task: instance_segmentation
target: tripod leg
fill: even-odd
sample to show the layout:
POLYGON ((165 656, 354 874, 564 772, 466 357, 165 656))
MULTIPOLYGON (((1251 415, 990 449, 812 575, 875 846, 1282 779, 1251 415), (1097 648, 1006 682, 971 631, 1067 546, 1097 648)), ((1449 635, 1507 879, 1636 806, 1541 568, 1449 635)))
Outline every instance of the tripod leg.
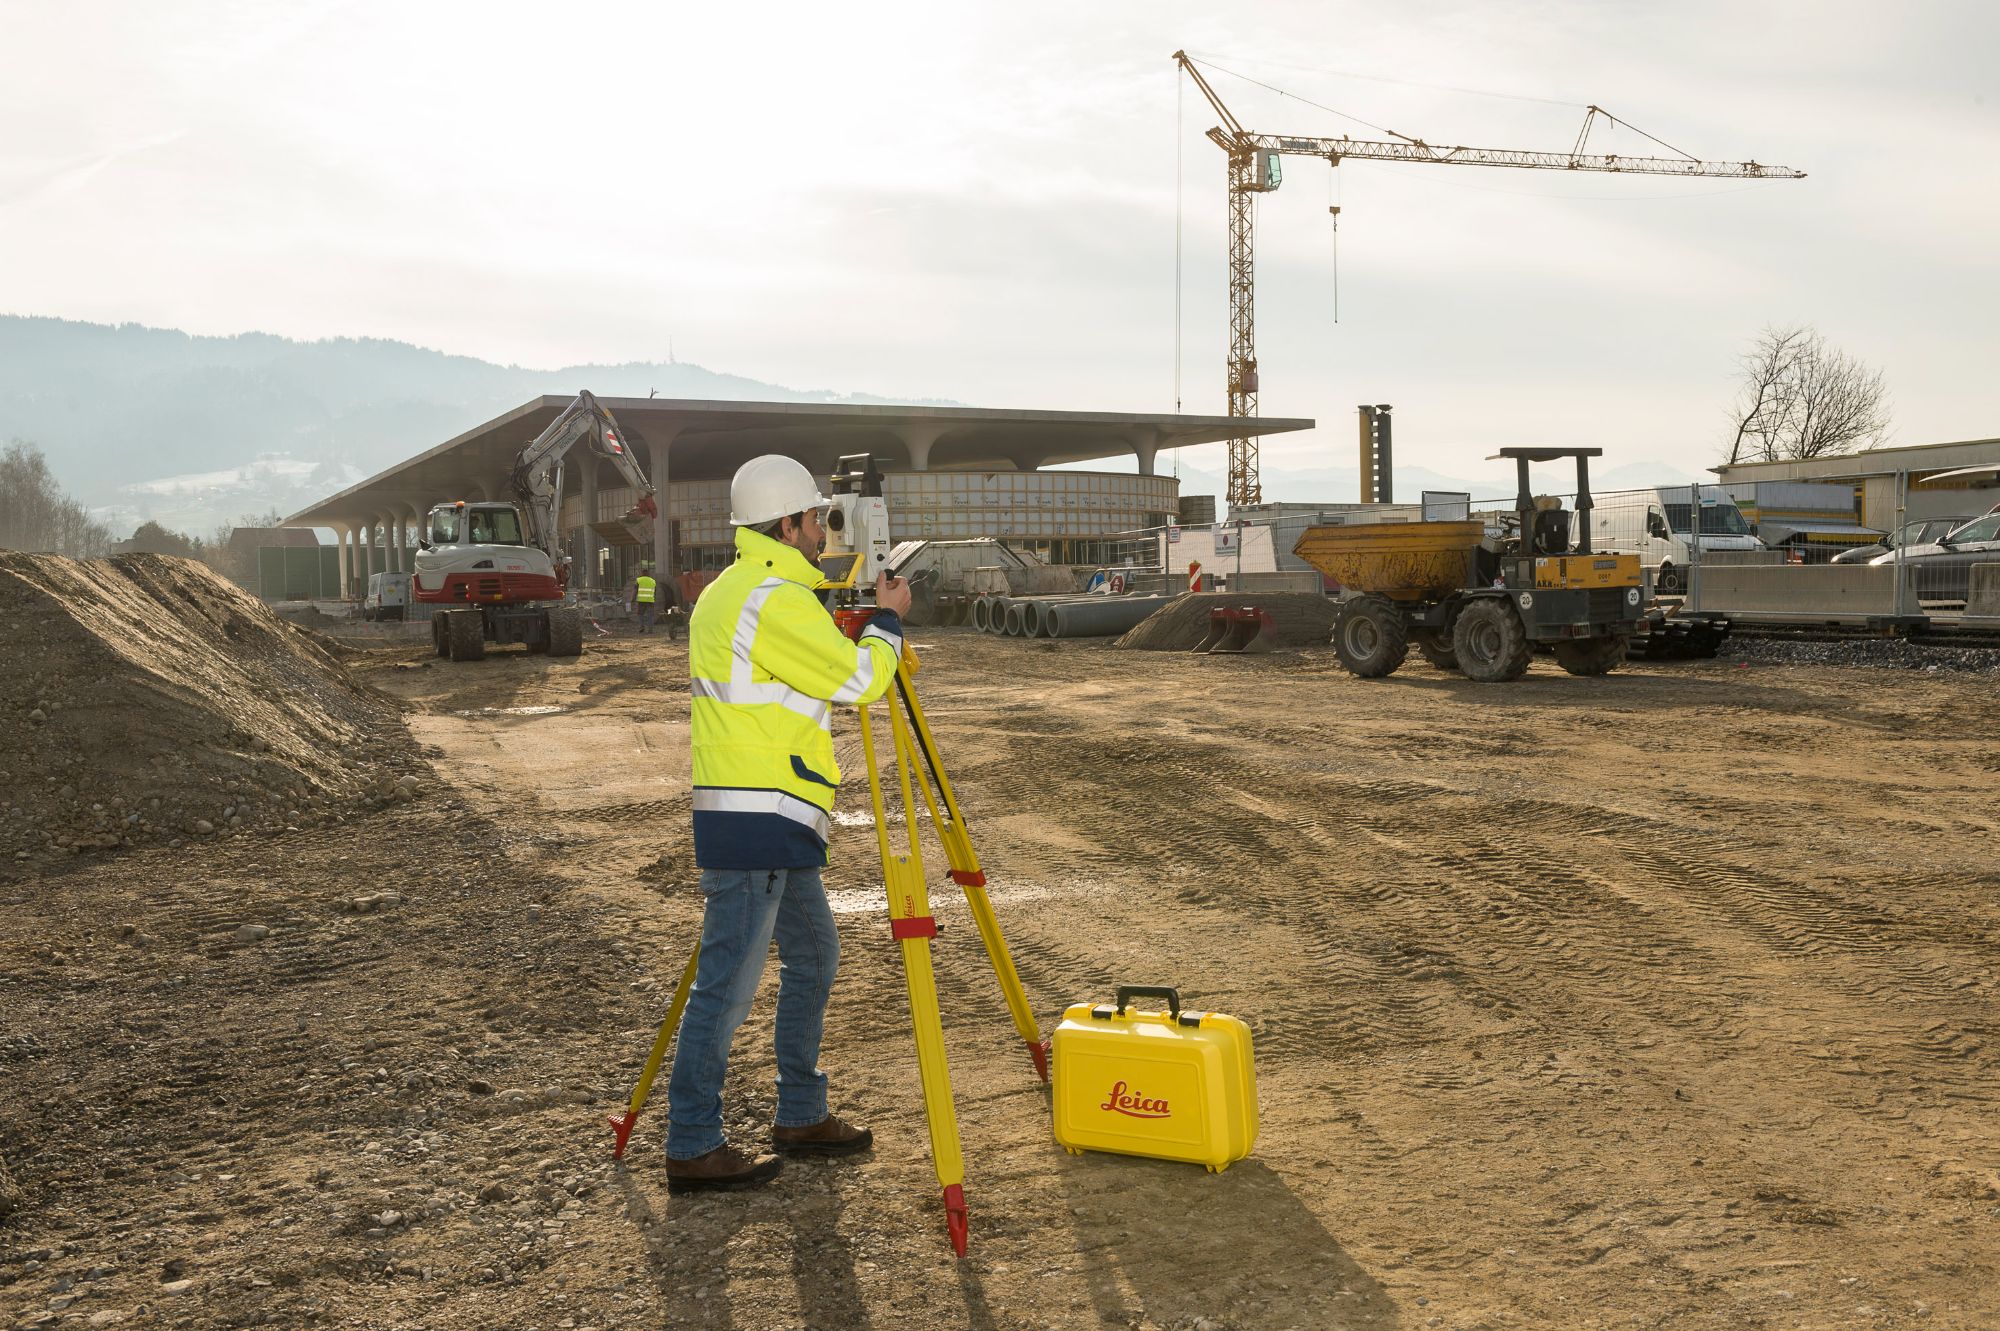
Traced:
POLYGON ((861 729, 880 853, 883 865, 892 937, 900 943, 935 1172, 943 1191, 950 1241, 958 1256, 966 1255, 970 1227, 963 1192, 963 1157, 949 1076, 930 948, 937 929, 931 913, 917 839, 909 769, 913 756, 900 714, 890 709, 890 725, 909 835, 908 854, 896 855, 890 845, 879 767, 866 707, 861 709, 861 729))
POLYGON ((1048 1047, 1037 1025, 985 887, 985 879, 913 684, 906 671, 899 671, 897 685, 917 748, 921 751, 930 780, 921 782, 925 800, 946 852, 952 879, 961 886, 1013 1019, 1041 1080, 1048 1082, 1048 1047))
POLYGON ((633 1126, 645 1103, 682 1016, 697 973, 700 954, 698 943, 685 967, 667 1012, 624 1114, 606 1117, 615 1135, 614 1159, 623 1159, 633 1126))

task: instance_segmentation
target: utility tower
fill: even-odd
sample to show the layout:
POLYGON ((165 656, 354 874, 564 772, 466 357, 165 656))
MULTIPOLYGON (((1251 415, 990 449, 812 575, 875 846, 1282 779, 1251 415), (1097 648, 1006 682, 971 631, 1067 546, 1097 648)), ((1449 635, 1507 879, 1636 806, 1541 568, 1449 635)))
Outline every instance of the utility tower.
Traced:
MULTIPOLYGON (((1227 154, 1229 227, 1228 246, 1230 343, 1227 373, 1230 417, 1257 416, 1259 389, 1254 323, 1254 195, 1278 190, 1282 177, 1280 160, 1283 155, 1322 157, 1335 167, 1345 158, 1415 163, 1659 175, 1766 179, 1799 179, 1806 172, 1754 162, 1709 162, 1683 154, 1679 157, 1638 157, 1583 153, 1584 146, 1596 119, 1627 124, 1596 105, 1589 106, 1575 146, 1568 153, 1433 145, 1397 134, 1394 141, 1371 141, 1346 138, 1281 136, 1250 132, 1237 120, 1183 50, 1172 57, 1191 78, 1223 122, 1206 134, 1227 154)), ((1261 503, 1257 440, 1247 437, 1230 439, 1226 501, 1232 506, 1261 503)))

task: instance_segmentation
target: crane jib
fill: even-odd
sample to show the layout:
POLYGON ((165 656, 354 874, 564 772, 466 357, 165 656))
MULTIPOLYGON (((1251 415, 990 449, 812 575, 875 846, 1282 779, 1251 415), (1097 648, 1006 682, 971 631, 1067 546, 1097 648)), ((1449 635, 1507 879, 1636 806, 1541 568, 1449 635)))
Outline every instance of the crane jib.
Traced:
POLYGON ((1247 146, 1296 155, 1325 157, 1336 162, 1343 158, 1422 163, 1685 176, 1764 179, 1799 179, 1806 174, 1792 168, 1755 162, 1724 162, 1687 159, 1477 148, 1460 145, 1438 146, 1423 143, 1251 135, 1246 137, 1247 146))

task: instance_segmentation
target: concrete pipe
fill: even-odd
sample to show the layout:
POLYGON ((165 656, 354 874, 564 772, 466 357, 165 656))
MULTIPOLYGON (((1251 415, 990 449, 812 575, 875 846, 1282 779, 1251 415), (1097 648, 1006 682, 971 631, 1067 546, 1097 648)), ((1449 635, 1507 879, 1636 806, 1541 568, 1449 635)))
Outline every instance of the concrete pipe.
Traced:
POLYGON ((985 596, 979 596, 971 602, 971 623, 977 629, 983 632, 988 630, 988 608, 989 598, 985 596))
POLYGON ((1003 633, 1007 636, 1021 637, 1026 636, 1025 623, 1027 605, 1020 601, 1010 601, 1006 609, 1003 633))
POLYGON ((1049 608, 1054 622, 1050 636, 1061 638, 1119 635, 1131 629, 1173 599, 1168 595, 1153 596, 1112 596, 1095 598, 1089 601, 1063 602, 1049 608))
POLYGON ((1007 613, 1013 603, 1012 598, 996 595, 989 601, 987 631, 996 635, 1005 636, 1007 632, 1007 613))
POLYGON ((1048 638, 1055 636, 1055 610, 1057 606, 1102 599, 1101 597, 1054 597, 1032 601, 1026 618, 1027 637, 1048 638))

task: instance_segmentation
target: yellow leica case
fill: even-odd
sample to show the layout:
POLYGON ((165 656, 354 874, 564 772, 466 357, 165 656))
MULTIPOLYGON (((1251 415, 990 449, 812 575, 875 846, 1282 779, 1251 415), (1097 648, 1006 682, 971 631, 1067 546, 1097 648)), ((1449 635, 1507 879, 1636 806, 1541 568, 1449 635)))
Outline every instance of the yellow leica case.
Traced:
POLYGON ((1251 1153, 1259 1124, 1251 1035, 1245 1022, 1221 1013, 1182 1011, 1176 989, 1134 986, 1118 988, 1116 1004, 1070 1006, 1053 1037, 1053 1092, 1054 1136, 1069 1152, 1102 1151, 1198 1163, 1215 1173, 1251 1153), (1142 1012, 1131 1006, 1132 998, 1163 997, 1169 1005, 1166 1012, 1142 1012))

